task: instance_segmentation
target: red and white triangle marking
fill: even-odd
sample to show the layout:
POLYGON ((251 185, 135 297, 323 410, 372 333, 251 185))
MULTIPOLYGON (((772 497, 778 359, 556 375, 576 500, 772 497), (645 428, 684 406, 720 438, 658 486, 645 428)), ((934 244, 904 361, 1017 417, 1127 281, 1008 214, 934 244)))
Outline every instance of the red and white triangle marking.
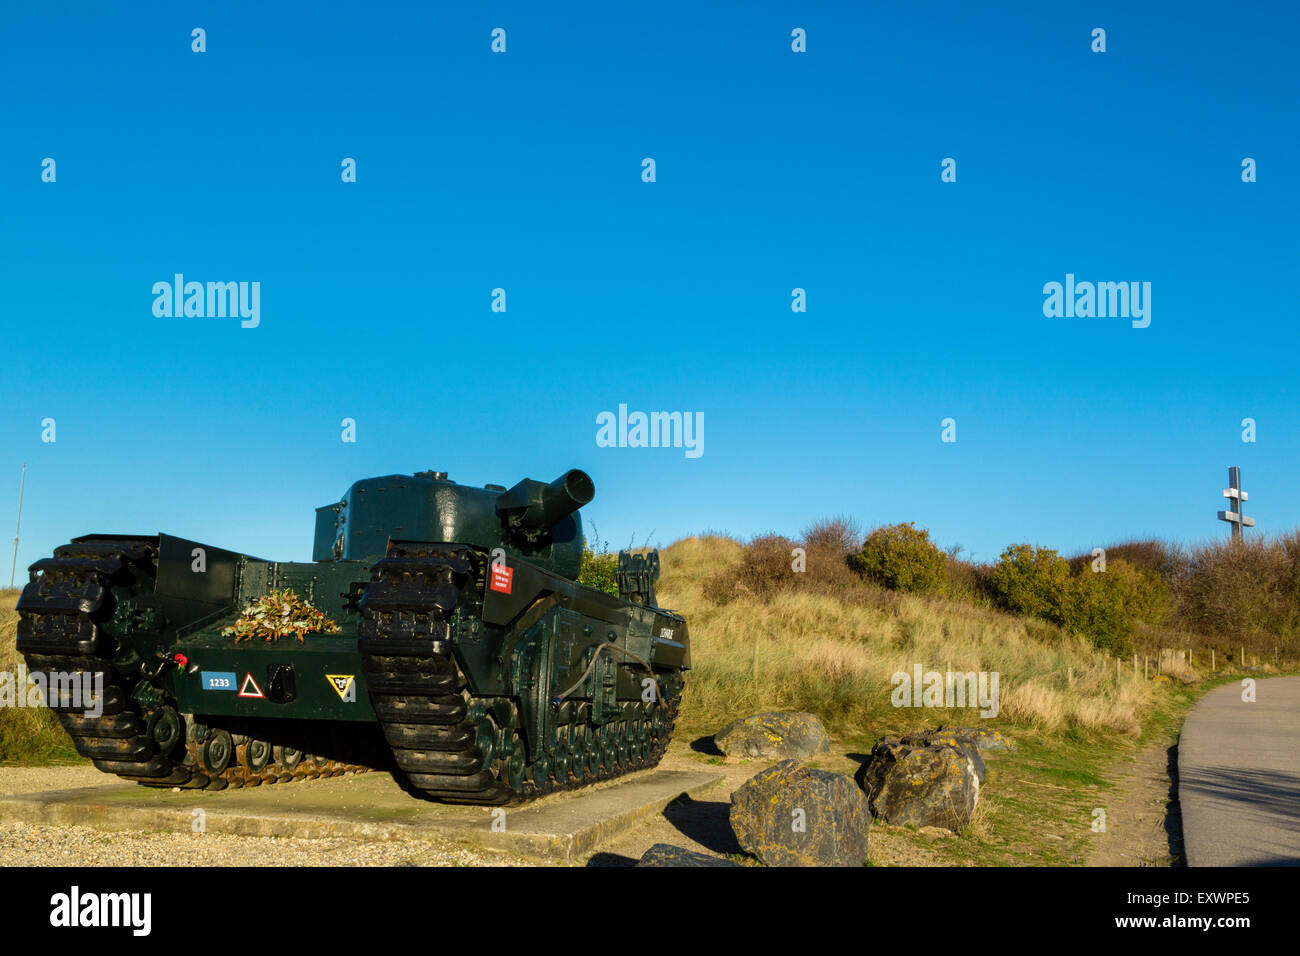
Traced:
POLYGON ((250 673, 246 673, 246 678, 238 694, 242 698, 248 698, 265 699, 265 695, 257 684, 250 673))

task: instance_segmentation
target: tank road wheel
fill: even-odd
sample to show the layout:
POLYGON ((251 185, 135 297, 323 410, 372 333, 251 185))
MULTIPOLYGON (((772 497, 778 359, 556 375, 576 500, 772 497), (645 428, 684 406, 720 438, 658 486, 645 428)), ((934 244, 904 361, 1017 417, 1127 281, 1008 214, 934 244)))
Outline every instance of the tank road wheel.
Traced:
POLYGON ((497 737, 495 729, 490 718, 485 715, 479 720, 476 730, 474 741, 474 745, 478 752, 480 765, 489 768, 493 765, 498 752, 496 741, 497 737))
POLYGON ((503 757, 500 777, 501 781, 505 783, 518 795, 522 795, 527 781, 526 772, 527 768, 522 735, 516 731, 510 738, 511 749, 508 757, 503 757))
POLYGON ((552 762, 545 754, 539 754, 529 770, 528 775, 533 785, 539 793, 545 793, 555 788, 555 782, 551 778, 552 762))
POLYGON ((617 759, 617 748, 615 740, 615 726, 613 722, 605 724, 602 729, 600 742, 602 758, 602 766, 605 772, 611 776, 617 774, 619 770, 617 759))
POLYGON ((213 776, 223 773, 229 766, 234 755, 234 747, 233 740, 229 732, 219 729, 209 731, 201 746, 200 753, 200 759, 206 773, 213 776))
MULTIPOLYGON (((566 778, 565 771, 560 765, 560 760, 563 752, 562 745, 567 738, 562 732, 562 728, 557 728, 551 732, 549 739, 543 744, 543 752, 539 755, 539 759, 545 759, 546 775, 549 779, 552 790, 562 785, 566 778)), ((533 775, 535 783, 538 775, 535 771, 533 775)))
POLYGON ((498 779, 517 793, 521 791, 525 782, 525 771, 526 767, 523 755, 516 754, 509 757, 501 757, 498 779))
POLYGON ((261 774, 271 762, 273 751, 272 745, 267 742, 258 740, 250 740, 244 746, 241 761, 242 766, 252 774, 261 774))
POLYGON ((564 787, 570 779, 570 767, 571 763, 570 756, 566 753, 556 753, 553 759, 553 776, 558 786, 564 787))
POLYGON ((180 741, 183 734, 183 724, 177 712, 171 706, 163 706, 153 711, 147 719, 146 727, 148 734, 153 740, 160 755, 168 755, 180 741))
POLYGON ((620 759, 625 769, 630 770, 638 769, 639 761, 635 748, 635 738, 630 734, 619 746, 620 759))
POLYGON ((586 751, 583 738, 584 729, 575 717, 572 722, 567 728, 561 727, 560 731, 565 735, 565 743, 564 748, 573 758, 573 776, 582 778, 582 765, 584 765, 586 751))
POLYGON ((589 783, 593 780, 601 767, 601 758, 592 735, 590 727, 582 727, 582 733, 578 760, 582 760, 582 779, 589 783))
POLYGON ((305 755, 302 750, 286 746, 276 745, 273 751, 275 764, 292 774, 303 761, 305 755))
POLYGON ((567 759, 567 768, 574 784, 580 783, 583 777, 583 756, 579 747, 580 741, 574 734, 572 726, 560 728, 565 737, 564 755, 567 759))
POLYGON ((617 746, 612 737, 605 742, 606 771, 612 776, 616 776, 622 772, 622 768, 619 762, 617 746))
POLYGON ((599 728, 589 724, 584 729, 584 746, 587 757, 588 778, 598 780, 603 777, 603 764, 601 740, 599 728))
POLYGON ((640 747, 640 741, 638 729, 639 725, 639 719, 633 719, 627 722, 627 729, 625 745, 627 750, 629 760, 634 767, 639 767, 642 759, 640 747))

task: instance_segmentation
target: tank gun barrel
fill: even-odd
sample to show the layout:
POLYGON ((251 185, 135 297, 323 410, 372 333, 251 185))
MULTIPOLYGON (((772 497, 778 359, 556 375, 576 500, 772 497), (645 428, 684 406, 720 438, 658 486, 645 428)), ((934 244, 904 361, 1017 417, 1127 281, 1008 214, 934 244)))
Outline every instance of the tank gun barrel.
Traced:
POLYGON ((523 479, 497 499, 496 511, 510 530, 526 535, 544 532, 591 501, 594 496, 594 484, 589 475, 579 469, 571 469, 548 484, 530 479, 523 479))

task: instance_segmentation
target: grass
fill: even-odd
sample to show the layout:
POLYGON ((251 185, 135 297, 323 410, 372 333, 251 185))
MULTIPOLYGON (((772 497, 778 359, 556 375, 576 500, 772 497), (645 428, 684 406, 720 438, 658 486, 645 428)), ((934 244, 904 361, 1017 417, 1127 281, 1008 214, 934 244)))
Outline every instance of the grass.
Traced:
MULTIPOLYGON (((47 764, 81 761, 67 735, 62 729, 53 713, 45 708, 17 707, 0 707, 0 764, 47 764)), ((18 662, 15 648, 17 616, 14 608, 19 591, 0 588, 0 673, 17 674, 18 662)))
POLYGON ((1152 681, 1134 680, 1130 664, 1117 675, 1115 661, 1046 624, 939 597, 920 597, 867 588, 859 601, 810 588, 778 591, 763 600, 743 595, 718 605, 705 594, 704 581, 740 560, 742 545, 728 538, 714 535, 682 539, 662 552, 663 573, 657 589, 660 603, 684 614, 691 632, 693 666, 679 724, 687 733, 710 734, 735 716, 773 708, 815 712, 835 735, 872 738, 913 729, 920 723, 969 723, 980 720, 976 709, 929 709, 923 714, 891 705, 892 675, 921 663, 923 670, 999 672, 1001 713, 982 724, 999 729, 1053 733, 1077 731, 1134 736, 1141 732, 1141 717, 1157 691, 1152 681))

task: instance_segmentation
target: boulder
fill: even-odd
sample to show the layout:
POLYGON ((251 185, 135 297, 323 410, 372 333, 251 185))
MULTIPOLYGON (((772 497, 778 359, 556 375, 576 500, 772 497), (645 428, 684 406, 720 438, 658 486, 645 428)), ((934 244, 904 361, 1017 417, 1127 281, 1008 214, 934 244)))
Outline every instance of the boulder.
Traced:
POLYGON ((799 712, 770 712, 752 716, 735 721, 714 736, 714 743, 727 756, 781 759, 793 758, 805 760, 830 749, 830 739, 819 719, 814 714, 799 712))
POLYGON ((636 865, 638 867, 735 867, 740 865, 732 861, 668 844, 658 843, 648 849, 636 865))
POLYGON ((941 733, 958 736, 973 741, 981 752, 990 751, 1016 751, 1016 746, 999 731, 985 728, 957 727, 948 727, 941 725, 934 733, 941 733))
POLYGON ((972 738, 940 729, 933 731, 924 731, 903 737, 901 743, 909 747, 920 748, 939 745, 952 747, 960 751, 970 761, 972 769, 981 784, 986 781, 986 766, 977 744, 972 738))
POLYGON ((730 824, 741 847, 769 866, 864 866, 866 861, 871 814, 864 794, 847 775, 812 769, 796 759, 786 759, 752 777, 731 796, 730 824))
POLYGON ((866 794, 872 814, 892 824, 920 827, 939 826, 955 831, 969 823, 978 801, 980 780, 967 753, 955 747, 944 744, 925 746, 910 746, 895 738, 883 738, 873 749, 871 757, 859 772, 858 783, 866 794))

